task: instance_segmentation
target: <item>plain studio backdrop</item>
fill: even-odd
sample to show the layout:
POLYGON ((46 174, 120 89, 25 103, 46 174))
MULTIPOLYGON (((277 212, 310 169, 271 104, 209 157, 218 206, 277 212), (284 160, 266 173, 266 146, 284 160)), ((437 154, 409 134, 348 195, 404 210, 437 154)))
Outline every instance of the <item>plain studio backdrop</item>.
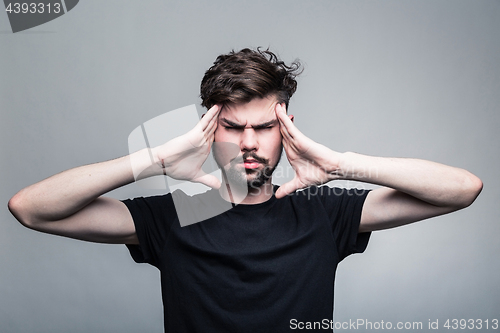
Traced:
MULTIPOLYGON (((483 192, 470 208, 408 226, 374 233, 365 254, 351 256, 340 264, 336 282, 335 321, 422 322, 427 332, 429 320, 442 326, 447 319, 483 319, 500 319, 499 205, 500 135, 500 1, 247 1, 178 1, 82 0, 74 9, 57 19, 24 32, 12 34, 6 12, 0 13, 0 172, 0 332, 161 332, 163 328, 159 272, 151 266, 134 264, 125 246, 87 243, 34 232, 21 226, 7 210, 7 200, 22 188, 68 168, 115 158, 128 153, 127 137, 135 127, 163 113, 192 104, 200 105, 199 86, 202 76, 218 54, 247 47, 269 47, 288 63, 298 57, 306 67, 288 109, 302 133, 338 152, 353 151, 371 155, 422 158, 464 168, 478 175, 485 182, 483 192)), ((162 193, 130 185, 109 194, 118 199, 162 193)), ((354 186, 340 182, 329 185, 354 186)))

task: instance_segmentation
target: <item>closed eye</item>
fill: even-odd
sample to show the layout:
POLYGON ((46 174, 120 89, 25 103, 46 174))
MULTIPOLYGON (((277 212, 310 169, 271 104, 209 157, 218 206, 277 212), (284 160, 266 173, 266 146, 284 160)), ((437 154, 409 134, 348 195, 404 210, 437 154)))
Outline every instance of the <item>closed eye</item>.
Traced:
POLYGON ((268 130, 274 128, 274 126, 263 126, 265 127, 255 126, 257 127, 252 127, 256 130, 268 130))
POLYGON ((242 127, 238 126, 223 126, 225 129, 234 131, 243 130, 246 128, 243 126, 242 127))
POLYGON ((245 125, 240 125, 236 123, 234 123, 224 118, 222 120, 222 125, 225 129, 233 131, 243 130, 247 128, 252 128, 255 130, 269 130, 273 128, 277 125, 277 120, 275 119, 272 120, 267 122, 256 125, 252 125, 249 127, 245 125))
MULTIPOLYGON (((247 127, 224 126, 223 126, 225 129, 235 131, 240 131, 245 129, 247 127)), ((269 130, 275 127, 273 126, 257 126, 253 127, 250 128, 253 128, 255 130, 269 130)))

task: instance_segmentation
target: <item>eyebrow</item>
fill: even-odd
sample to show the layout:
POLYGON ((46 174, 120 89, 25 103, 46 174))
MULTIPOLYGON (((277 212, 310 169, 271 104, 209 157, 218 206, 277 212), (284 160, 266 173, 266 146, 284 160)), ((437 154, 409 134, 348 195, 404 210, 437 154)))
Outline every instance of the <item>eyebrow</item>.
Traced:
MULTIPOLYGON (((254 129, 260 129, 268 127, 276 124, 277 123, 277 119, 275 119, 259 124, 250 126, 254 129)), ((221 120, 231 127, 235 128, 236 129, 243 129, 247 128, 246 125, 242 125, 229 120, 225 118, 222 118, 221 120)))

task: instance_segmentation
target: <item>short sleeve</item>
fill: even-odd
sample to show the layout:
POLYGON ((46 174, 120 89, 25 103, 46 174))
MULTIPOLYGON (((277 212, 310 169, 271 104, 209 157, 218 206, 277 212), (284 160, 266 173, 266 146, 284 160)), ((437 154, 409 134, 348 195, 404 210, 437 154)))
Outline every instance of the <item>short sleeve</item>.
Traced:
POLYGON ((342 260, 349 255, 355 253, 362 253, 366 249, 371 233, 369 232, 363 233, 359 233, 359 229, 363 204, 370 190, 335 188, 331 188, 324 185, 322 193, 323 203, 328 213, 330 219, 333 236, 336 244, 339 256, 339 260, 342 260))
POLYGON ((164 247, 173 222, 176 220, 176 212, 170 192, 169 194, 145 198, 141 197, 130 200, 124 200, 123 202, 129 210, 132 216, 135 226, 137 236, 139 241, 139 245, 127 245, 133 259, 139 263, 148 263, 158 267, 160 255, 164 247))

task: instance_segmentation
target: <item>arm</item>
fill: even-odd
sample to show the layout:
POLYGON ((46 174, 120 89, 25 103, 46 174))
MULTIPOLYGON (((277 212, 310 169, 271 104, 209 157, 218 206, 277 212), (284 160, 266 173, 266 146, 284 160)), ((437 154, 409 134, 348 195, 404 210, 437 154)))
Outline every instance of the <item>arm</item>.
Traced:
MULTIPOLYGON (((9 209, 16 218, 26 227, 39 231, 89 241, 109 243, 138 243, 135 234, 135 228, 130 214, 124 204, 115 199, 100 197, 104 193, 134 181, 130 160, 130 155, 114 160, 80 167, 62 172, 24 189, 17 193, 9 202, 9 209)), ((136 154, 136 160, 139 154, 144 155, 145 150, 136 154)))
POLYGON ((366 199, 361 217, 360 232, 391 228, 459 210, 472 204, 482 189, 482 184, 481 180, 466 170, 424 160, 399 158, 387 158, 366 156, 353 153, 343 153, 341 158, 339 175, 344 179, 348 179, 376 184, 384 187, 369 192, 366 199))
POLYGON ((25 188, 10 199, 8 206, 13 215, 25 226, 38 231, 89 241, 108 243, 121 243, 134 244, 138 243, 132 218, 126 206, 121 201, 101 196, 105 193, 134 181, 134 174, 140 174, 141 178, 164 174, 177 178, 200 182, 213 187, 218 187, 218 180, 213 176, 204 174, 200 167, 208 155, 213 138, 213 134, 217 126, 218 106, 214 106, 207 114, 191 131, 160 146, 152 149, 144 149, 133 154, 113 160, 80 167, 68 170, 25 188))
POLYGON ((286 115, 285 110, 281 105, 277 105, 276 112, 279 119, 283 140, 283 144, 289 160, 296 173, 293 180, 281 186, 276 195, 279 198, 298 189, 325 183, 332 180, 342 179, 366 182, 384 186, 369 193, 366 199, 361 217, 360 232, 391 228, 461 209, 471 204, 479 194, 482 188, 482 182, 468 171, 424 160, 374 157, 351 153, 339 153, 315 142, 303 135, 286 115))

